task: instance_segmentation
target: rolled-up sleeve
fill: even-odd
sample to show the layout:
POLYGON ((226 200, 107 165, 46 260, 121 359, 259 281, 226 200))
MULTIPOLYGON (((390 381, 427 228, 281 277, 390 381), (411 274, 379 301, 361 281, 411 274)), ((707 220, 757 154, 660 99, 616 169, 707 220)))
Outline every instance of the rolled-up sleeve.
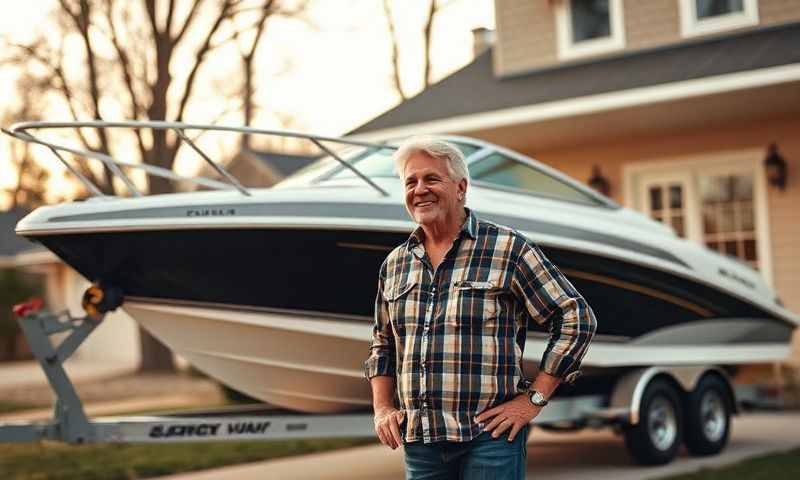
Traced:
POLYGON ((539 370, 570 383, 577 378, 580 365, 596 330, 597 322, 593 312, 585 300, 568 280, 544 255, 538 247, 525 241, 516 264, 512 284, 512 291, 525 308, 530 317, 538 323, 547 327, 550 333, 549 342, 540 362, 539 370))
POLYGON ((396 376, 396 359, 394 337, 391 327, 387 302, 384 298, 383 293, 385 274, 385 263, 381 268, 379 276, 378 287, 375 304, 374 322, 369 356, 364 363, 364 369, 365 375, 368 380, 376 376, 396 376))

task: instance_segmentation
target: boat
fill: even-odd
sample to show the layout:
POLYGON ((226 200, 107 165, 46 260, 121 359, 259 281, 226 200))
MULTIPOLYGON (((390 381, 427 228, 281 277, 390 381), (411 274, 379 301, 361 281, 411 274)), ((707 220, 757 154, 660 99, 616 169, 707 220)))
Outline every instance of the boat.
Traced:
MULTIPOLYGON (((415 225, 404 209, 402 187, 390 160, 398 141, 371 143, 282 131, 163 122, 27 122, 3 131, 15 138, 46 146, 68 165, 64 152, 103 162, 131 188, 131 197, 106 197, 75 169, 71 168, 95 195, 85 200, 38 208, 18 223, 16 233, 44 246, 90 281, 119 289, 124 297, 123 310, 193 366, 233 388, 270 404, 305 412, 344 412, 370 408, 371 392, 362 370, 371 337, 378 268, 390 250, 405 241, 415 225), (152 166, 123 162, 98 152, 77 149, 42 137, 40 130, 79 128, 170 129, 202 153, 183 132, 212 130, 254 135, 278 135, 311 141, 327 155, 271 188, 246 188, 205 154, 200 154, 219 174, 218 178, 185 177, 152 166), (141 195, 121 167, 203 186, 201 190, 159 195, 141 195)), ((800 317, 786 309, 758 272, 748 265, 678 237, 670 227, 621 206, 566 175, 522 154, 474 138, 448 136, 465 154, 472 179, 467 194, 467 205, 481 218, 516 229, 538 244, 590 303, 598 319, 597 335, 583 363, 587 377, 642 366, 708 364, 730 366, 783 360, 789 355, 792 332, 800 323, 800 317)), ((549 334, 534 322, 530 322, 522 366, 526 375, 534 375, 549 334)))

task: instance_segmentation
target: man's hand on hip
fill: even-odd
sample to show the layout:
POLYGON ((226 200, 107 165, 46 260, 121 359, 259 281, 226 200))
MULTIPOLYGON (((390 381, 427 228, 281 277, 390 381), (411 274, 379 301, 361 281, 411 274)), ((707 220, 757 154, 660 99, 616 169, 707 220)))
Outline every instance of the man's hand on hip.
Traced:
POLYGON ((374 420, 375 430, 381 442, 394 450, 402 444, 402 440, 400 432, 400 424, 402 423, 405 413, 393 407, 384 407, 375 411, 374 420))
POLYGON ((483 431, 490 432, 493 438, 497 438, 504 432, 510 429, 508 440, 509 442, 513 441, 515 437, 521 429, 538 415, 542 408, 531 404, 527 394, 520 394, 513 399, 483 412, 476 416, 475 420, 481 423, 491 420, 485 427, 483 431))

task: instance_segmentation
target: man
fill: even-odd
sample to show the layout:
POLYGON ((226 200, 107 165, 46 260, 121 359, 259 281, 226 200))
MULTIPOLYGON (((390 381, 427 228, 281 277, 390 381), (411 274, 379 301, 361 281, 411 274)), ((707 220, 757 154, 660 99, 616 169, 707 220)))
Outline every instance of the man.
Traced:
POLYGON ((532 242, 511 229, 480 220, 465 205, 469 177, 462 152, 446 142, 429 138, 415 138, 403 144, 393 156, 403 184, 407 211, 419 226, 408 240, 390 253, 380 268, 371 353, 364 366, 372 388, 376 432, 381 442, 393 449, 404 444, 407 478, 511 478, 524 479, 528 422, 537 416, 562 379, 573 380, 597 325, 593 313, 583 298, 532 242), (539 374, 528 391, 520 369, 529 318, 550 328, 550 341, 541 361, 539 374), (400 408, 394 406, 397 393, 400 408))

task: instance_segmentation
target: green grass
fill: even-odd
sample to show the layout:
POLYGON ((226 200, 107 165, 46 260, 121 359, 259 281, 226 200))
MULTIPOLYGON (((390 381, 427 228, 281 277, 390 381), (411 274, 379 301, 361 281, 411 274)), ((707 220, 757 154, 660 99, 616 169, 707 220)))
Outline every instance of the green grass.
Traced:
POLYGON ((33 405, 19 403, 7 401, 0 400, 0 414, 4 414, 17 412, 31 409, 38 408, 37 406, 33 405))
POLYGON ((44 442, 37 444, 0 444, 0 470, 3 480, 131 480, 269 459, 367 444, 376 442, 369 439, 319 439, 311 440, 191 443, 178 444, 94 445, 71 446, 58 443, 44 442))
POLYGON ((800 478, 800 449, 795 449, 788 452, 773 454, 753 458, 730 466, 710 469, 704 469, 696 473, 659 478, 659 480, 725 480, 736 479, 759 480, 795 480, 800 478))

